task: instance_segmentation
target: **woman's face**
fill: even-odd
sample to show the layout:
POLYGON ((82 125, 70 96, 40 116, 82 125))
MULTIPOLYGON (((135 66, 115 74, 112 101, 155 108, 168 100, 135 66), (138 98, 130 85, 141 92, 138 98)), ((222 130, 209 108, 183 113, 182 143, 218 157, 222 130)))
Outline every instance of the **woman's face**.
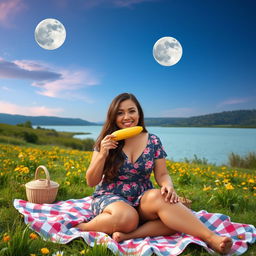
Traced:
POLYGON ((119 108, 117 112, 116 122, 117 126, 121 129, 130 127, 137 126, 139 121, 139 114, 138 109, 136 105, 132 100, 128 99, 129 100, 122 101, 119 106, 119 108))

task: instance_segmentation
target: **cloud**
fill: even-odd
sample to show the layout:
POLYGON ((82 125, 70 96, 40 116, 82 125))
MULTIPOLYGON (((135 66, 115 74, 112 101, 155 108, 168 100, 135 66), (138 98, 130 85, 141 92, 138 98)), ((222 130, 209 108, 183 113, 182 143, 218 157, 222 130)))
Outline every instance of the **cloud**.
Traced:
POLYGON ((0 25, 8 27, 12 26, 9 21, 19 13, 25 9, 26 7, 23 1, 21 0, 1 0, 0 5, 0 25))
POLYGON ((10 92, 14 91, 13 90, 6 86, 1 86, 0 89, 4 91, 10 92))
POLYGON ((43 106, 39 106, 31 107, 22 105, 18 105, 8 102, 4 101, 0 101, 0 107, 1 113, 12 114, 28 115, 33 116, 55 116, 59 113, 63 112, 63 109, 59 108, 50 108, 43 106))
POLYGON ((232 99, 228 99, 224 101, 219 103, 217 106, 217 107, 221 107, 229 105, 235 105, 249 102, 250 101, 252 100, 249 98, 234 98, 232 99))
POLYGON ((130 7, 134 5, 146 2, 154 2, 158 0, 116 0, 114 1, 113 1, 116 6, 121 7, 130 7))
POLYGON ((42 71, 46 70, 46 68, 47 64, 40 63, 32 60, 16 60, 12 62, 17 65, 19 68, 30 71, 42 71))
POLYGON ((45 83, 40 82, 36 82, 32 83, 33 86, 41 88, 37 92, 42 95, 50 97, 63 98, 67 98, 71 97, 76 98, 80 96, 71 92, 81 89, 86 86, 91 86, 99 84, 98 80, 91 75, 90 72, 83 70, 72 71, 64 70, 60 70, 61 74, 62 74, 61 78, 56 80, 47 82, 45 83))
POLYGON ((196 114, 196 110, 192 108, 176 108, 172 109, 166 110, 162 112, 161 117, 189 117, 196 114))
POLYGON ((44 82, 53 80, 60 79, 61 75, 55 72, 50 71, 45 68, 45 70, 42 66, 39 70, 37 64, 33 66, 32 62, 27 61, 29 62, 23 61, 18 61, 10 62, 3 59, 0 59, 0 78, 5 78, 20 79, 29 80, 44 81, 44 82))
POLYGON ((91 8, 104 5, 121 8, 127 8, 132 7, 135 5, 140 4, 146 2, 157 2, 160 0, 88 0, 84 2, 84 7, 89 8, 91 8))
POLYGON ((49 97, 59 98, 78 99, 89 102, 91 101, 87 97, 82 95, 78 91, 87 87, 97 85, 100 83, 98 78, 89 69, 85 69, 69 70, 63 68, 53 67, 45 63, 38 62, 30 60, 16 60, 12 62, 4 60, 3 58, 0 58, 0 78, 18 79, 31 81, 31 85, 37 88, 36 93, 49 97))

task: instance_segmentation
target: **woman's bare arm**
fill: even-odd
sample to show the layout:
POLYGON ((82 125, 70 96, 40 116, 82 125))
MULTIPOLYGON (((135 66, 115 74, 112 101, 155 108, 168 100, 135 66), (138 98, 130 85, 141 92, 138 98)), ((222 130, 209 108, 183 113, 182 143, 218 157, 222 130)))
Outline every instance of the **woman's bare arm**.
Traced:
POLYGON ((177 195, 175 190, 170 176, 168 173, 166 165, 166 161, 163 157, 163 159, 158 159, 155 161, 155 165, 154 172, 156 181, 161 188, 161 195, 165 197, 165 201, 170 201, 170 203, 175 203, 179 201, 178 195, 177 195))
POLYGON ((91 162, 87 170, 86 175, 87 184, 92 187, 95 186, 101 181, 103 174, 105 162, 108 155, 110 149, 115 149, 117 146, 118 142, 117 142, 111 139, 115 136, 109 135, 107 135, 101 142, 100 150, 99 152, 95 151, 94 150, 93 155, 91 161, 91 162))

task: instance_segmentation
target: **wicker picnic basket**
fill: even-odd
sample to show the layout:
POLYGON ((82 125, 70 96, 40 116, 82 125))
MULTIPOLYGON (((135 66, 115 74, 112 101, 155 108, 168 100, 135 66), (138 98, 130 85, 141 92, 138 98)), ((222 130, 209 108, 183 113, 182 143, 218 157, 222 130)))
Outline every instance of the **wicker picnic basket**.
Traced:
POLYGON ((42 165, 41 165, 37 167, 35 174, 35 180, 29 182, 25 184, 27 198, 29 202, 41 204, 46 203, 51 203, 55 201, 57 194, 59 186, 59 184, 55 182, 50 180, 50 176, 48 171, 46 167, 42 165), (38 179, 38 175, 41 168, 45 173, 46 177, 46 179, 38 179))

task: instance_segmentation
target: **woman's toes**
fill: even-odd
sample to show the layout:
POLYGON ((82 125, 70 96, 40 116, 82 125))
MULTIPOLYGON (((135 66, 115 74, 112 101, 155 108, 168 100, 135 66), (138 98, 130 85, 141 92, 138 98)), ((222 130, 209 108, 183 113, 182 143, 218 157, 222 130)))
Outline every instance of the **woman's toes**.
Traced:
POLYGON ((112 239, 119 243, 120 242, 124 240, 125 240, 125 235, 123 233, 119 232, 114 232, 112 235, 112 239))
POLYGON ((78 230, 85 231, 86 229, 86 223, 81 223, 73 227, 78 229, 80 229, 78 230))
POLYGON ((232 239, 228 237, 216 236, 214 236, 209 242, 209 244, 212 248, 213 249, 217 252, 221 254, 227 254, 230 250, 232 246, 232 239))
POLYGON ((228 237, 223 237, 223 238, 220 244, 221 252, 221 253, 226 254, 229 252, 232 246, 232 239, 228 237))

